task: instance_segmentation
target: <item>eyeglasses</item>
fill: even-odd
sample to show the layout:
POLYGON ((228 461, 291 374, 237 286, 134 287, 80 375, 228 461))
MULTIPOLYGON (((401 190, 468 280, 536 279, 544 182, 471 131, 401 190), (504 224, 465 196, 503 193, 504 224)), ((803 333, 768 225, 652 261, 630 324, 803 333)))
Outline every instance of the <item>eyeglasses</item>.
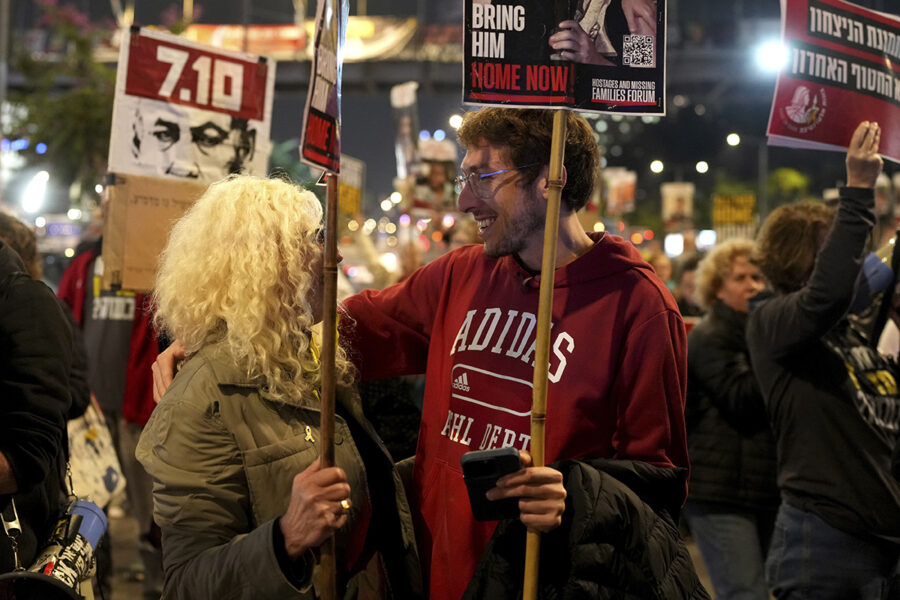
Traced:
POLYGON ((488 173, 480 173, 472 172, 468 174, 459 175, 455 178, 457 194, 460 194, 464 188, 468 185, 475 196, 483 199, 489 197, 492 191, 489 182, 483 181, 487 178, 497 175, 534 166, 541 163, 534 162, 528 164, 500 170, 488 173))
POLYGON ((319 245, 325 245, 326 230, 324 225, 319 227, 312 232, 312 237, 315 243, 319 245))

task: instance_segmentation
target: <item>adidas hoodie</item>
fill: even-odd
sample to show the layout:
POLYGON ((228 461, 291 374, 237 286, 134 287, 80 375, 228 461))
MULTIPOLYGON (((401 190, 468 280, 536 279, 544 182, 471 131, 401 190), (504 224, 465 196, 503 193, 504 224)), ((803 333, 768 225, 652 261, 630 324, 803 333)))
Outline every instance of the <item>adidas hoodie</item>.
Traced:
MULTIPOLYGON (((459 600, 497 523, 473 520, 459 461, 464 452, 508 446, 530 450, 530 418, 539 282, 512 257, 488 258, 477 244, 453 251, 419 269, 405 281, 380 291, 368 290, 345 300, 341 334, 348 341, 363 380, 425 372, 426 386, 411 494, 419 548, 433 600, 459 600)), ((688 467, 683 411, 686 376, 686 338, 682 320, 672 296, 631 244, 611 234, 593 234, 594 246, 590 251, 555 272, 545 447, 546 462, 569 458, 594 457, 638 460, 665 467, 688 467)))

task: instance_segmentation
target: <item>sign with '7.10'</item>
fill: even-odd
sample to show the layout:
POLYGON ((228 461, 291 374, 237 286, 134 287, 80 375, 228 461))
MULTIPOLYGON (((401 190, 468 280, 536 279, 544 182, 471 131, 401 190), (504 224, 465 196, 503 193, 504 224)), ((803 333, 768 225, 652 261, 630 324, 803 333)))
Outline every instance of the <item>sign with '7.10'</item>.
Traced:
POLYGON ((267 68, 265 64, 240 58, 187 42, 175 43, 149 36, 139 30, 131 33, 126 86, 126 94, 202 109, 226 113, 239 118, 260 120, 264 118, 267 81, 267 68))

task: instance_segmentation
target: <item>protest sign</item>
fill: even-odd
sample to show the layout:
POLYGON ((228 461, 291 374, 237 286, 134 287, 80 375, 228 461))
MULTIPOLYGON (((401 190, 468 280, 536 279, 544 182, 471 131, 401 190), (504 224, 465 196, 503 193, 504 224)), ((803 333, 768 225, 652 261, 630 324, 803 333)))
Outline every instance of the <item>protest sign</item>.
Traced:
MULTIPOLYGON (((870 10, 839 0, 782 0, 782 37, 789 51, 788 64, 779 75, 770 115, 768 130, 769 144, 816 149, 845 150, 854 130, 861 120, 877 121, 885 132, 895 132, 900 123, 900 18, 870 10)), ((900 135, 882 135, 880 151, 886 157, 900 162, 900 135)))
POLYGON ((349 9, 347 0, 334 3, 323 0, 318 0, 314 54, 301 136, 300 155, 303 162, 336 174, 340 172, 341 77, 344 41, 349 9), (334 10, 335 3, 340 10, 334 10))
POLYGON ((365 177, 365 162, 344 154, 341 158, 341 176, 339 182, 338 208, 341 213, 351 216, 355 216, 361 213, 361 203, 365 177))
POLYGON ((221 179, 234 171, 265 176, 270 150, 270 129, 274 79, 274 65, 253 55, 206 46, 170 34, 134 27, 124 35, 118 66, 110 143, 109 168, 111 172, 211 182, 221 179))
POLYGON ((502 4, 491 4, 483 0, 466 0, 464 22, 464 102, 475 104, 500 104, 512 106, 571 107, 581 111, 641 115, 665 115, 665 0, 641 0, 631 4, 638 9, 624 13, 621 4, 604 0, 576 1, 517 0, 502 4))
POLYGON ((102 286, 105 290, 114 287, 137 291, 145 291, 153 289, 159 255, 165 246, 171 227, 203 193, 207 185, 199 182, 133 175, 117 175, 108 182, 109 203, 104 228, 103 258, 104 266, 102 286))
POLYGON ((418 136, 419 126, 418 117, 417 94, 418 83, 413 81, 396 85, 391 88, 390 97, 394 122, 395 136, 395 151, 397 166, 397 177, 402 179, 414 173, 419 162, 418 149, 418 136))

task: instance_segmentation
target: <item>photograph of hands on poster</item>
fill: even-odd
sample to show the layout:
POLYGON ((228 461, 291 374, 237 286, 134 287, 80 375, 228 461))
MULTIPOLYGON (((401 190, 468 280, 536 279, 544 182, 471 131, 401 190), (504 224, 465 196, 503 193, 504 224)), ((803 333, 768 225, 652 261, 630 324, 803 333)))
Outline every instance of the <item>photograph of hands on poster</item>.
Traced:
POLYGON ((564 0, 556 2, 537 0, 516 0, 500 3, 489 0, 465 0, 465 23, 464 102, 475 104, 500 104, 520 106, 568 106, 584 111, 641 115, 665 115, 665 0, 564 0))
MULTIPOLYGON (((871 10, 840 0, 782 0, 782 38, 788 49, 788 60, 778 78, 769 120, 768 137, 770 144, 803 148, 844 151, 857 124, 864 120, 878 122, 884 132, 895 130, 900 123, 900 18, 871 10)), ((880 151, 887 158, 900 162, 900 136, 882 136, 880 151)))

